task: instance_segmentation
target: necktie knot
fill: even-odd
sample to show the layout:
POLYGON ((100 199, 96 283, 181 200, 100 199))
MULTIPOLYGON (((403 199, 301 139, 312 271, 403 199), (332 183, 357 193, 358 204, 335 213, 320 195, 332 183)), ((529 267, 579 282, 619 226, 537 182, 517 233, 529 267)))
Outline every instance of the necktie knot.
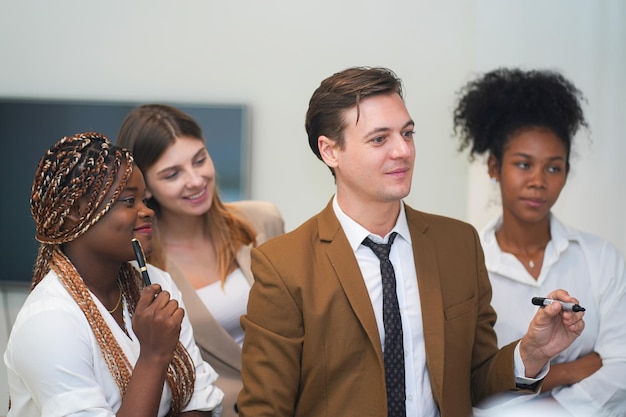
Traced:
POLYGON ((367 236, 362 243, 362 244, 370 248, 374 253, 381 261, 385 260, 389 260, 389 256, 392 244, 398 232, 394 232, 389 236, 388 243, 376 243, 367 236))

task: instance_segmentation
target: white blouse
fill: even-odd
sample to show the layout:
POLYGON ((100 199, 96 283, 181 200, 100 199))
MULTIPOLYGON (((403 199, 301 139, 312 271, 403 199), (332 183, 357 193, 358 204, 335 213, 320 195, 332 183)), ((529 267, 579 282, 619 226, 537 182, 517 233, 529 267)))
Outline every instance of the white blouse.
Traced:
POLYGON ((551 240, 546 247, 541 272, 536 281, 515 256, 501 251, 494 234, 501 226, 501 216, 494 220, 480 233, 493 292, 492 304, 498 316, 495 326, 499 345, 503 346, 523 336, 537 309, 531 302, 531 298, 537 296, 544 297, 554 289, 564 289, 577 298, 586 310, 584 317, 585 329, 572 345, 553 359, 552 363, 568 362, 592 352, 597 352, 603 360, 603 367, 587 378, 571 386, 563 386, 552 390, 551 395, 574 416, 608 415, 626 417, 626 330, 622 315, 626 300, 626 276, 624 258, 612 244, 598 237, 569 228, 551 215, 551 240))
POLYGON ((244 337, 244 332, 240 324, 240 317, 246 313, 248 298, 251 286, 241 269, 237 268, 232 273, 228 275, 223 286, 220 281, 201 288, 197 290, 198 295, 216 321, 220 324, 241 348, 244 337))
MULTIPOLYGON (((55 272, 50 271, 29 295, 18 314, 10 336, 4 358, 8 373, 9 392, 11 404, 8 416, 69 416, 110 417, 115 415, 122 401, 118 387, 110 373, 92 329, 83 313, 75 301, 63 286, 55 272)), ((196 377, 194 394, 184 410, 213 410, 214 416, 220 414, 223 394, 214 384, 217 374, 201 357, 193 338, 191 326, 186 316, 183 320, 180 339, 195 364, 196 377)), ((140 346, 131 325, 131 320, 127 307, 124 302, 124 316, 130 338, 126 335, 101 302, 92 294, 96 305, 131 364, 135 364, 139 356, 140 346)), ((180 293, 166 272, 148 265, 149 274, 153 283, 157 283, 184 307, 180 293)), ((171 401, 171 391, 165 382, 158 415, 165 416, 169 410, 171 401)))

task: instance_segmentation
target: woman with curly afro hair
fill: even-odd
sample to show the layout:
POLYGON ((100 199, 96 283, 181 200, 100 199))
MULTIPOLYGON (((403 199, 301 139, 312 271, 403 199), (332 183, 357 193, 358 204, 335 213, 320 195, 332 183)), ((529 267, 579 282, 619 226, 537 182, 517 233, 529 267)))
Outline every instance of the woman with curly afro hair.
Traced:
POLYGON ((543 383, 541 396, 550 395, 574 416, 626 416, 626 330, 619 311, 626 303, 626 275, 623 257, 615 247, 605 240, 562 224, 551 211, 565 185, 570 169, 570 158, 574 136, 582 128, 588 128, 581 104, 585 99, 580 90, 560 73, 547 70, 524 70, 516 68, 500 68, 484 74, 466 84, 458 93, 458 100, 454 113, 454 131, 461 140, 460 151, 469 148, 471 160, 476 155, 486 155, 489 176, 499 187, 503 212, 480 232, 493 292, 492 304, 499 316, 495 326, 500 346, 505 345, 523 336, 527 330, 527 324, 537 309, 530 301, 532 297, 544 296, 555 288, 563 288, 579 297, 580 304, 585 307, 585 330, 568 348, 552 360, 550 370, 543 383))

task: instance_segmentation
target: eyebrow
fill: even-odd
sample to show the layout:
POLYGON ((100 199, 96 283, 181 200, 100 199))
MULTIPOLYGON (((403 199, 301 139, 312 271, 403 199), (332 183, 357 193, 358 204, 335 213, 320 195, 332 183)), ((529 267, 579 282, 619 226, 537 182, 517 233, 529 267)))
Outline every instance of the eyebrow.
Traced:
MULTIPOLYGON (((366 133, 365 137, 372 136, 370 135, 378 133, 383 132, 387 132, 391 130, 392 130, 392 128, 386 127, 377 127, 379 128, 375 128, 370 131, 366 133)), ((410 126, 414 126, 415 124, 413 120, 410 120, 405 123, 401 129, 402 130, 403 130, 410 126)))
MULTIPOLYGON (((156 175, 158 176, 168 172, 172 170, 179 169, 180 165, 174 165, 165 168, 157 172, 156 175)), ((203 152, 208 154, 208 151, 204 145, 203 147, 196 152, 191 158, 192 160, 196 158, 201 154, 203 153, 203 152)))
POLYGON ((124 188, 120 193, 126 192, 137 193, 139 192, 139 187, 133 186, 128 186, 128 185, 124 187, 124 188))
MULTIPOLYGON (((518 153, 514 153, 513 156, 516 156, 528 158, 532 158, 534 157, 530 155, 522 152, 516 152, 518 153)), ((562 156, 553 156, 548 158, 548 160, 554 161, 555 160, 561 160, 565 161, 566 158, 562 156)))

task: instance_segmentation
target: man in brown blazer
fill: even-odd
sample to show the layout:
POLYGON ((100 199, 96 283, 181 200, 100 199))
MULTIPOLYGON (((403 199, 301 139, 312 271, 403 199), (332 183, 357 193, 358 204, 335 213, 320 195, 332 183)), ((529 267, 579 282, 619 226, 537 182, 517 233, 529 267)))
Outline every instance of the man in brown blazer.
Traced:
MULTIPOLYGON (((465 417, 471 414, 472 406, 498 392, 520 390, 520 394, 536 392, 549 367, 549 359, 570 344, 584 328, 583 313, 564 312, 558 302, 538 310, 524 338, 498 351, 493 326, 496 316, 490 305, 491 290, 478 237, 472 226, 459 221, 414 210, 401 201, 410 191, 414 162, 413 123, 402 98, 402 83, 391 70, 380 68, 350 68, 325 79, 310 100, 306 123, 311 149, 331 170, 338 190, 325 209, 295 230, 271 240, 252 251, 252 270, 255 277, 249 300, 247 315, 241 318, 245 334, 242 362, 243 389, 237 399, 241 417, 285 416, 370 417, 422 416, 465 417), (380 260, 367 240, 387 244, 388 258, 380 260)), ((563 290, 556 290, 547 296, 568 302, 577 302, 563 290)))

